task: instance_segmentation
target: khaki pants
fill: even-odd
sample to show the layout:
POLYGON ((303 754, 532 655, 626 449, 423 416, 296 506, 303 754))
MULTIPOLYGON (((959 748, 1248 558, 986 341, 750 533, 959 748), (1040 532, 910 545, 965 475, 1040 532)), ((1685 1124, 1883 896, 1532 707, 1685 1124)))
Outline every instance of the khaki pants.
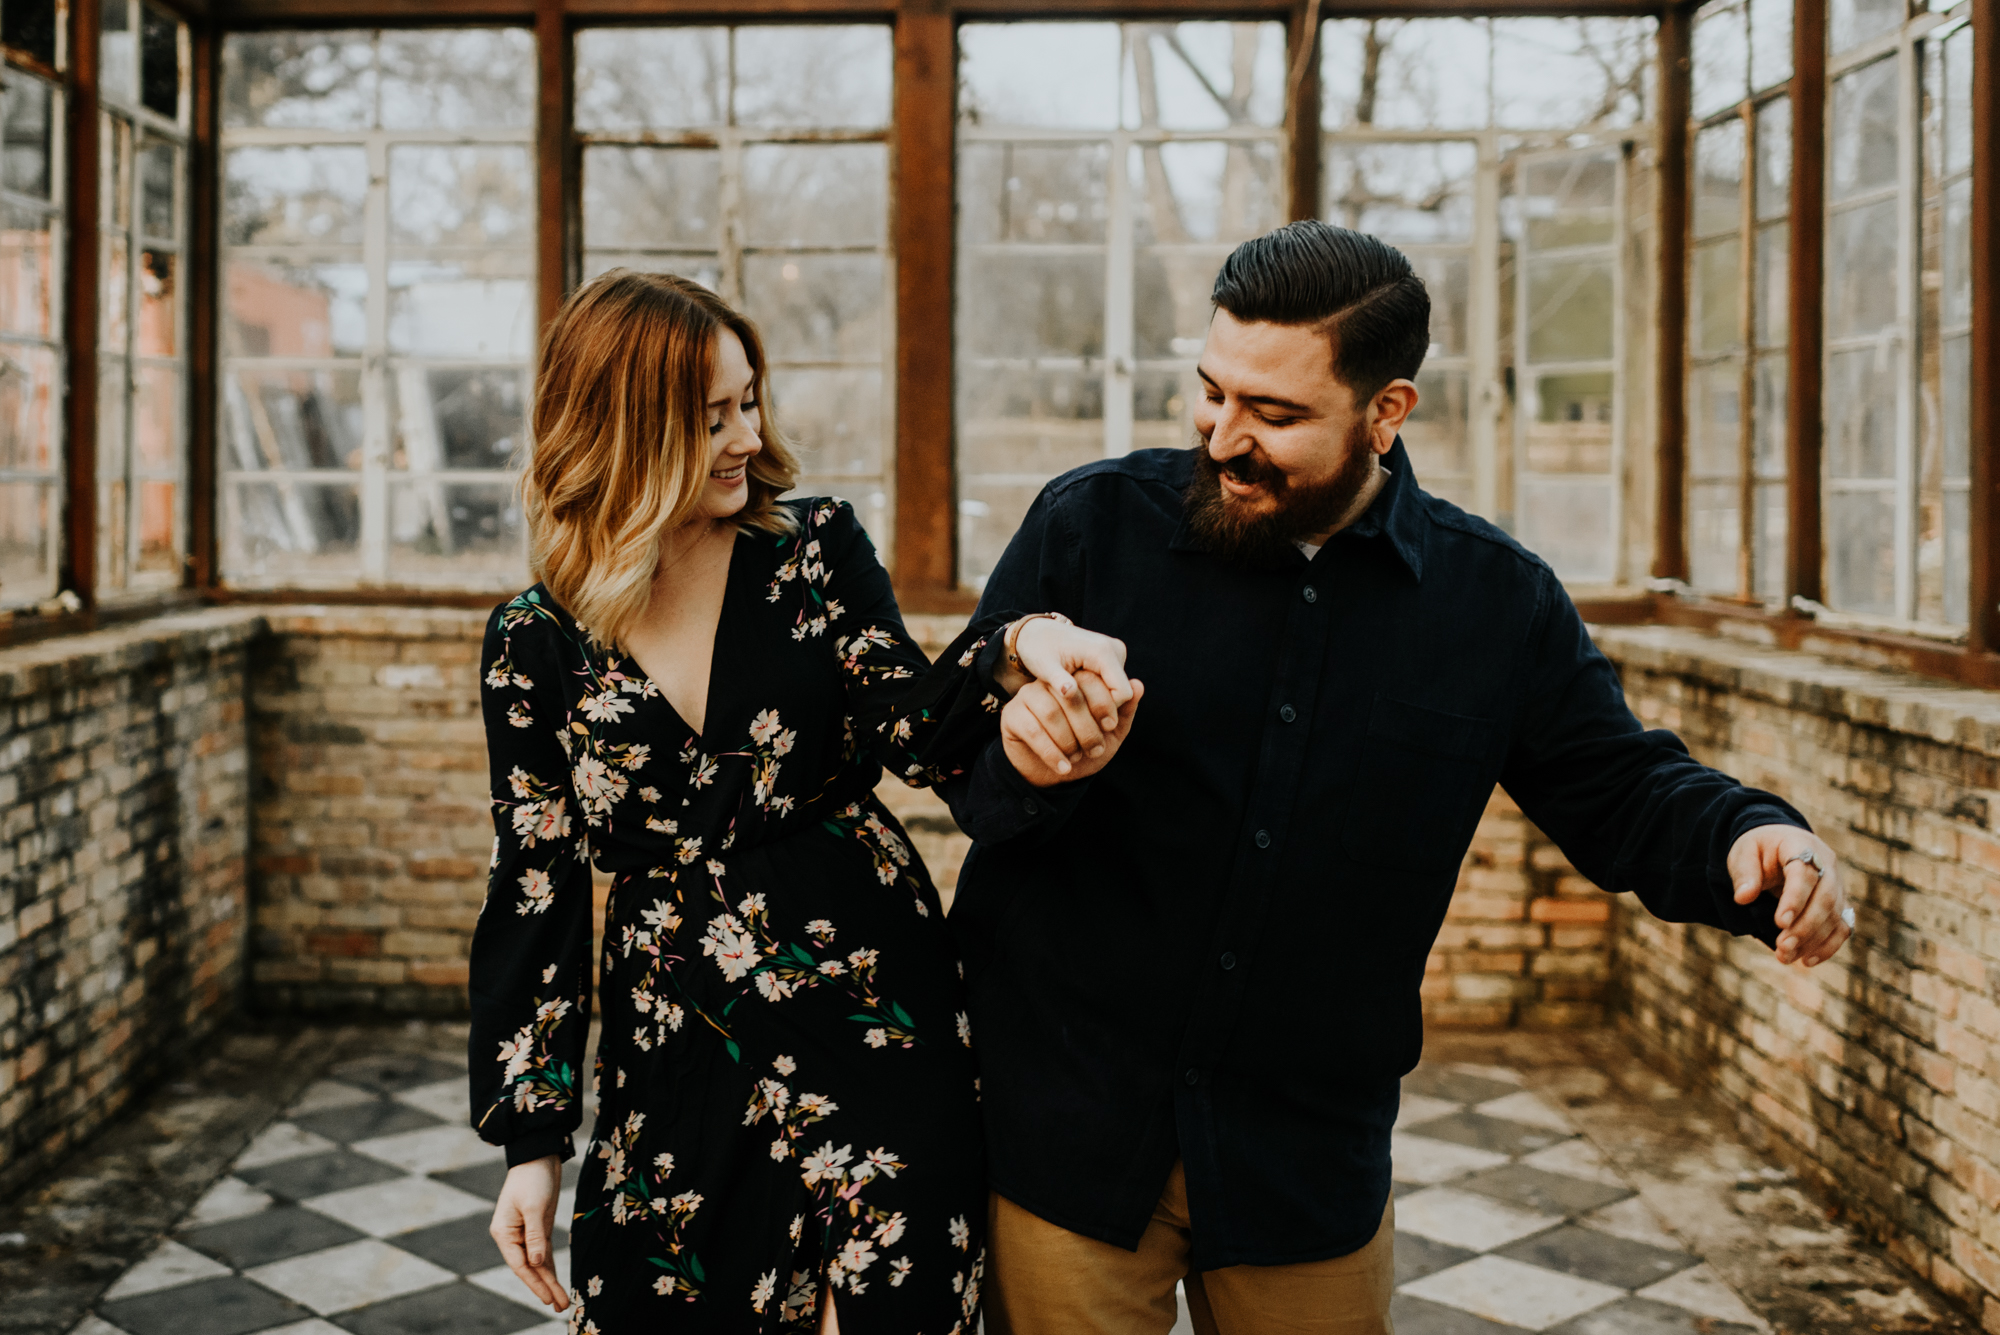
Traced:
POLYGON ((1183 1166, 1177 1162, 1136 1252, 1076 1234, 1046 1221, 995 1193, 989 1197, 989 1262, 984 1313, 988 1335, 1168 1335, 1176 1320, 1175 1284, 1183 1281, 1192 1320, 1199 1335, 1394 1335, 1388 1309, 1393 1289, 1393 1197, 1375 1238, 1356 1253, 1326 1261, 1274 1266, 1243 1265, 1190 1274, 1190 1223, 1183 1166))

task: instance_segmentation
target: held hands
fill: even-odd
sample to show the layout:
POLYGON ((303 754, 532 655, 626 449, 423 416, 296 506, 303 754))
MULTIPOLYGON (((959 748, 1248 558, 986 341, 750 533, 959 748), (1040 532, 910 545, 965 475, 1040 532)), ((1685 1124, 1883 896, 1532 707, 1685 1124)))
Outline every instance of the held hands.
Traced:
POLYGON ((553 1267, 551 1239, 561 1182, 561 1160, 552 1155, 510 1168, 504 1183, 489 1230, 508 1266, 538 1300, 561 1312, 569 1307, 569 1298, 553 1267))
POLYGON ((1019 694, 1030 679, 1047 684, 1061 701, 1069 702, 1079 691, 1078 673, 1090 672, 1096 675, 1098 695, 1092 699, 1091 711, 1110 728, 1117 708, 1130 701, 1132 685, 1124 672, 1126 646, 1120 640, 1043 616, 1019 622, 1014 647, 1026 676, 1003 664, 997 683, 1011 695, 1019 694))
POLYGON ((1137 679, 1128 680, 1128 696, 1122 703, 1112 704, 1112 691, 1094 671, 1077 672, 1072 695, 1065 700, 1044 680, 1031 681, 1013 696, 1001 713, 1001 736, 1007 760, 1032 786, 1044 788, 1089 777, 1107 766, 1129 734, 1131 723, 1145 688, 1137 679))
POLYGON ((1800 962, 1811 968, 1834 956, 1852 935, 1853 911, 1846 903, 1838 878, 1837 859, 1827 844, 1807 831, 1788 825, 1769 825, 1752 828, 1737 839, 1725 860, 1737 903, 1748 905, 1767 892, 1780 896, 1775 918, 1781 933, 1775 952, 1780 963, 1800 962))

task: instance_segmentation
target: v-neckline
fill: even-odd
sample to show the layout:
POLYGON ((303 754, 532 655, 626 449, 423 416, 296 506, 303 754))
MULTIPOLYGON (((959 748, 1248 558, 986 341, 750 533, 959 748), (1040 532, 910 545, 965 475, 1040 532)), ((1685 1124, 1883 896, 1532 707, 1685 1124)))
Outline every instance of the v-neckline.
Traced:
POLYGON ((653 686, 661 702, 679 725, 692 734, 696 746, 703 755, 710 754, 706 733, 715 725, 718 683, 720 679, 725 640, 724 631, 730 616, 733 586, 736 574, 735 558, 745 535, 739 529, 732 538, 724 575, 723 594, 716 621, 703 702, 703 726, 696 728, 628 648, 623 653, 630 666, 638 672, 646 685, 653 686))

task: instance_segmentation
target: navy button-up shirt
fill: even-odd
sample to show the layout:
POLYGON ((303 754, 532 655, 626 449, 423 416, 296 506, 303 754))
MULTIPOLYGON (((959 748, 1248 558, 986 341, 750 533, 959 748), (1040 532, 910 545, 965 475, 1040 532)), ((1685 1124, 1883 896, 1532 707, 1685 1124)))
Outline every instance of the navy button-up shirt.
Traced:
POLYGON ((1135 1248, 1176 1158, 1184 1161, 1197 1269, 1328 1259, 1366 1245, 1383 1218, 1399 1082, 1421 1050, 1420 980, 1471 838, 1496 781, 1598 886, 1635 893, 1653 914, 1775 941, 1773 898, 1736 906, 1723 862, 1737 835, 1758 824, 1806 822, 1785 803, 1694 762, 1673 734, 1643 729, 1552 570, 1495 527, 1422 492, 1400 442, 1384 460, 1391 476, 1364 517, 1287 570, 1247 570, 1205 553, 1182 522, 1191 453, 1155 450, 1088 465, 1047 485, 984 590, 982 619, 1050 609, 1124 641, 1147 693, 1122 752, 1095 778, 1040 791, 1025 784, 995 741, 945 794, 973 840, 951 915, 966 963, 994 1189, 1058 1226, 1135 1248))

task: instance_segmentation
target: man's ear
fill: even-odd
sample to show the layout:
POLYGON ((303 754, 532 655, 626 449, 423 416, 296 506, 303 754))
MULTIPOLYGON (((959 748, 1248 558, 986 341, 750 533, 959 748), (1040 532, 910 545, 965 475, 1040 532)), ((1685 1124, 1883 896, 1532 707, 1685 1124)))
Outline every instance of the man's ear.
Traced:
POLYGON ((1395 438, 1419 401, 1418 390, 1411 380, 1400 378, 1392 381, 1376 393, 1369 405, 1370 430, 1370 448, 1379 455, 1384 455, 1392 448, 1395 438))

